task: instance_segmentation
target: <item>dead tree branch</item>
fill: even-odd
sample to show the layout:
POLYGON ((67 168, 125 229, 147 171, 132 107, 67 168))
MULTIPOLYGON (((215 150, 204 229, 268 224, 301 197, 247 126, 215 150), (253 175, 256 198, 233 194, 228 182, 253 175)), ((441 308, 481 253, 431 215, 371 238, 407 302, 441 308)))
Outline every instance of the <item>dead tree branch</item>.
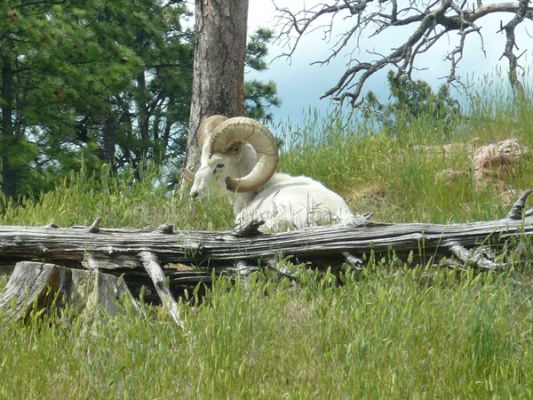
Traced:
POLYGON ((178 306, 170 291, 163 271, 159 263, 156 255, 148 251, 142 251, 139 255, 143 263, 144 267, 154 284, 156 290, 161 299, 162 303, 168 310, 173 320, 180 329, 184 329, 183 323, 179 315, 178 306))
MULTIPOLYGON (((463 57, 467 38, 473 34, 479 38, 481 50, 485 52, 482 29, 478 22, 488 15, 511 14, 513 18, 499 30, 506 35, 505 49, 502 56, 509 60, 509 80, 516 94, 523 93, 523 88, 518 78, 517 72, 520 56, 515 53, 518 48, 515 35, 515 29, 526 21, 533 22, 533 7, 530 0, 520 0, 485 4, 481 1, 457 1, 451 0, 435 1, 427 0, 422 2, 409 0, 400 3, 396 0, 334 0, 317 4, 312 7, 297 11, 277 5, 274 1, 279 19, 279 40, 289 49, 281 56, 292 57, 304 35, 318 29, 322 30, 326 38, 330 40, 334 33, 334 25, 342 20, 351 22, 350 26, 338 35, 332 45, 330 55, 316 63, 326 64, 343 52, 359 50, 361 38, 378 36, 388 29, 397 32, 399 27, 411 28, 411 32, 408 38, 399 44, 391 45, 389 53, 381 54, 370 61, 351 60, 347 68, 335 85, 326 91, 320 98, 330 97, 339 102, 349 101, 354 107, 361 103, 361 93, 367 80, 383 68, 392 68, 396 70, 396 76, 406 75, 410 77, 419 55, 425 53, 444 37, 455 33, 458 39, 455 45, 444 57, 450 64, 448 82, 457 81, 456 71, 463 57)), ((376 56, 376 51, 369 54, 376 56)))

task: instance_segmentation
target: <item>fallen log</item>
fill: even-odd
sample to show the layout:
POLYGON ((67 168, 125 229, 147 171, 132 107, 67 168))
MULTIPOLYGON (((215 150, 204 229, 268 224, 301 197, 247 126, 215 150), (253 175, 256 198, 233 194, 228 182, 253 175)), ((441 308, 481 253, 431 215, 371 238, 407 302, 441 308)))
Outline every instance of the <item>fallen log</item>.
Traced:
POLYGON ((19 226, 0 226, 0 259, 7 264, 29 260, 53 263, 69 267, 120 273, 145 271, 140 254, 146 251, 154 254, 162 265, 185 266, 185 270, 166 268, 167 275, 176 283, 188 283, 192 273, 189 269, 204 271, 203 277, 209 276, 209 271, 235 271, 239 263, 256 266, 263 265, 274 259, 290 256, 295 263, 309 263, 313 265, 339 265, 345 262, 358 264, 372 252, 377 256, 389 255, 393 251, 399 257, 410 255, 422 261, 444 257, 453 257, 464 262, 471 262, 474 267, 492 269, 499 268, 474 255, 475 250, 487 245, 495 250, 502 249, 509 239, 528 238, 533 234, 533 212, 523 212, 525 199, 531 191, 527 191, 520 198, 506 217, 498 220, 451 224, 406 223, 398 224, 379 223, 359 220, 353 224, 322 226, 295 231, 272 234, 262 234, 258 229, 262 222, 257 222, 237 230, 224 232, 196 231, 174 231, 167 225, 157 229, 110 229, 76 226, 69 228, 62 228, 52 225, 41 227, 19 226))
MULTIPOLYGON (((207 285, 211 283, 212 273, 245 276, 258 269, 267 268, 293 280, 294 276, 283 266, 278 266, 277 260, 290 258, 292 263, 304 263, 316 268, 346 266, 357 269, 363 268, 368 257, 398 257, 413 263, 436 264, 448 267, 462 268, 468 266, 482 270, 495 270, 504 268, 516 260, 505 255, 517 247, 525 259, 531 256, 531 238, 533 234, 533 211, 524 212, 525 202, 531 190, 522 194, 506 217, 498 220, 453 224, 438 224, 416 223, 391 224, 371 222, 366 218, 360 218, 349 224, 308 228, 300 231, 266 234, 260 232, 261 221, 257 221, 233 231, 218 232, 196 231, 176 231, 168 224, 155 229, 101 229, 99 219, 88 227, 76 226, 69 228, 61 228, 52 224, 42 227, 16 226, 0 226, 0 267, 23 261, 57 264, 72 270, 86 270, 122 276, 133 296, 138 298, 143 287, 146 301, 159 301, 166 305, 174 321, 182 326, 173 296, 179 296, 201 283, 207 285)), ((40 279, 38 270, 32 275, 19 281, 31 285, 40 279)), ((49 283, 45 280, 38 288, 37 293, 42 293, 49 283)), ((19 289, 7 288, 13 293, 23 294, 20 284, 19 289)))

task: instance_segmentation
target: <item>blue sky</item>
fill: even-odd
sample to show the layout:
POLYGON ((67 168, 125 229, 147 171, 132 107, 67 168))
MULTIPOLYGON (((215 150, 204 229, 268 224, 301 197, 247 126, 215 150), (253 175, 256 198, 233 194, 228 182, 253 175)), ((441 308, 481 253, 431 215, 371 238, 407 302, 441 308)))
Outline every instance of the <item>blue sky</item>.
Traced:
MULTIPOLYGON (((314 61, 325 58, 331 45, 322 39, 322 32, 318 30, 304 38, 291 60, 281 58, 273 59, 285 50, 279 43, 272 45, 268 58, 271 62, 268 70, 263 72, 247 71, 247 79, 273 80, 277 85, 282 104, 280 108, 272 110, 276 121, 285 121, 289 119, 296 124, 300 121, 305 110, 311 108, 326 113, 331 105, 330 99, 319 100, 320 96, 333 85, 346 69, 348 54, 342 54, 328 65, 309 65, 314 61)), ((466 50, 459 72, 460 76, 469 81, 478 81, 483 78, 496 80, 498 84, 506 80, 507 66, 507 59, 499 60, 504 48, 505 36, 497 33, 501 19, 505 23, 512 15, 486 17, 482 22, 486 55, 480 50, 480 40, 472 34, 465 46, 466 50)), ((449 65, 443 60, 446 49, 455 47, 456 35, 452 35, 442 38, 432 51, 420 57, 418 66, 424 69, 415 73, 415 79, 424 79, 437 88, 443 81, 437 78, 448 75, 449 65)), ((248 31, 251 33, 261 26, 275 28, 276 12, 271 0, 250 0, 249 9, 248 31)), ((407 37, 411 31, 401 28, 373 39, 364 40, 364 45, 356 53, 359 58, 370 60, 367 50, 374 50, 385 53, 401 44, 401 40, 407 37)), ((368 81, 364 91, 372 90, 386 100, 386 71, 382 71, 368 81)), ((528 44, 533 42, 533 22, 526 23, 529 34, 524 27, 517 31, 517 41, 520 49, 526 49, 528 44)), ((294 11, 301 9, 305 4, 309 7, 320 0, 277 0, 278 5, 288 6, 294 11)), ((523 65, 531 66, 533 61, 533 47, 531 44, 521 60, 523 65)), ((349 26, 349 20, 339 20, 336 25, 339 31, 344 27, 349 26)))

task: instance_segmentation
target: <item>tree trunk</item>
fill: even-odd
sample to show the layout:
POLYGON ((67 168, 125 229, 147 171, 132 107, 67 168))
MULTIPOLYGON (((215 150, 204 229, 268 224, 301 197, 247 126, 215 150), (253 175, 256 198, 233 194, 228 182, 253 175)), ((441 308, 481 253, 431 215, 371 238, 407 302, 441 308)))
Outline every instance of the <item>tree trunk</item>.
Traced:
POLYGON ((136 104, 138 111, 138 126, 141 145, 141 164, 147 161, 149 150, 149 139, 150 135, 149 122, 150 117, 146 102, 147 100, 145 97, 147 93, 145 72, 143 71, 137 75, 137 85, 138 93, 136 99, 136 104))
POLYGON ((352 224, 308 228, 300 231, 264 234, 257 230, 263 222, 255 222, 232 232, 174 232, 171 225, 164 225, 156 229, 99 229, 99 219, 89 227, 58 228, 55 224, 42 227, 0 226, 0 267, 22 260, 31 260, 36 262, 18 263, 6 288, 0 296, 0 310, 15 319, 26 318, 35 306, 40 310, 62 309, 64 305, 80 305, 85 315, 90 315, 94 304, 99 304, 110 312, 114 312, 113 305, 118 292, 139 298, 143 292, 145 301, 164 304, 179 328, 184 328, 174 296, 183 296, 187 298, 211 285, 213 273, 245 277, 251 272, 261 269, 269 269, 292 280, 298 281, 278 260, 283 259, 317 268, 332 268, 333 272, 340 271, 339 267, 350 266, 355 269, 363 269, 366 260, 399 259, 409 265, 432 265, 462 269, 469 267, 490 271, 521 265, 532 266, 533 209, 524 213, 525 199, 531 191, 526 191, 518 200, 505 218, 498 220, 446 225, 417 223, 403 224, 372 223, 361 218, 352 224), (89 288, 93 297, 72 295, 74 293, 85 293, 92 276, 96 279, 89 288), (122 287, 116 276, 123 276, 126 286, 122 287), (44 261, 65 266, 43 264, 44 261))
POLYGON ((110 165, 111 171, 116 172, 117 168, 115 156, 116 136, 117 136, 116 132, 119 127, 119 125, 116 119, 116 115, 113 115, 111 102, 109 102, 109 107, 108 111, 105 115, 103 122, 102 130, 103 140, 102 155, 102 159, 110 165))
POLYGON ((8 197, 15 197, 17 193, 17 179, 15 170, 10 163, 9 154, 12 149, 14 139, 13 124, 14 101, 13 88, 13 81, 14 73, 9 58, 6 56, 2 69, 2 90, 0 98, 2 105, 1 110, 2 116, 0 138, 0 149, 2 176, 2 184, 1 189, 3 194, 8 197))
POLYGON ((135 308, 136 303, 124 281, 112 275, 94 271, 75 270, 55 265, 38 262, 19 262, 6 286, 4 292, 0 294, 0 309, 6 317, 15 320, 27 320, 34 313, 55 314, 59 315, 65 311, 76 315, 84 314, 92 320, 94 313, 103 310, 112 315, 118 314, 117 304, 125 298, 129 299, 135 308))
POLYGON ((192 97, 185 167, 193 170, 199 155, 197 144, 197 134, 202 119, 213 114, 220 114, 230 117, 244 115, 244 65, 245 61, 248 7, 248 0, 195 0, 195 50, 194 55, 192 97))
POLYGON ((120 293, 138 298, 143 291, 145 301, 162 302, 179 328, 184 328, 174 296, 189 296, 212 283, 212 273, 246 277, 251 272, 264 268, 272 269, 281 276, 298 281, 278 260, 285 259, 317 268, 326 267, 338 272, 338 268, 347 265, 360 270, 365 264, 364 260, 399 259, 410 265, 434 265, 462 269, 466 266, 489 271, 515 266, 518 262, 531 268, 533 252, 533 210, 524 212, 525 201, 531 190, 521 195, 505 218, 498 220, 446 225, 421 223, 399 224, 372 223, 361 217, 350 224, 316 227, 290 232, 263 234, 258 229, 263 222, 253 222, 232 232, 174 231, 172 225, 163 225, 157 229, 100 229, 98 219, 89 227, 60 228, 52 224, 44 227, 0 226, 0 268, 8 267, 17 261, 28 260, 35 261, 18 263, 5 290, 0 296, 0 312, 14 319, 26 319, 35 309, 60 313, 65 305, 74 306, 90 318, 97 303, 110 313, 115 311, 115 301, 120 293), (125 285, 115 276, 123 276, 125 285))

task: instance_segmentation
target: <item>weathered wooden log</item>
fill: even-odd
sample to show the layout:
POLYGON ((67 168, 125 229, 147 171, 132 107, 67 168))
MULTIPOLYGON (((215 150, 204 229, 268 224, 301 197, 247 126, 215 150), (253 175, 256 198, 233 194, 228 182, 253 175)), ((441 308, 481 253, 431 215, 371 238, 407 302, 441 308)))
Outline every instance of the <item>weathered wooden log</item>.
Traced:
POLYGON ((133 285, 147 280, 140 254, 147 251, 155 255, 162 266, 172 263, 189 267, 192 271, 181 271, 165 268, 171 287, 182 284, 184 288, 192 282, 210 282, 210 271, 235 273, 247 266, 266 266, 270 260, 288 256, 294 263, 309 263, 314 266, 333 266, 347 263, 358 267, 371 252, 380 257, 392 254, 425 263, 432 259, 436 264, 441 257, 452 257, 475 267, 494 269, 504 267, 505 263, 491 261, 486 252, 481 255, 475 255, 476 249, 484 245, 498 251, 512 239, 526 238, 527 244, 533 233, 533 213, 523 211, 528 191, 523 194, 506 217, 498 220, 455 224, 429 224, 423 223, 391 224, 368 222, 330 226, 315 227, 297 231, 263 235, 258 229, 260 223, 254 223, 232 232, 175 231, 169 226, 156 229, 106 229, 99 227, 98 220, 90 227, 60 228, 54 225, 42 227, 14 226, 0 226, 0 258, 7 263, 25 260, 45 261, 76 268, 93 268, 117 274, 126 273, 126 280, 133 285))
POLYGON ((446 225, 417 223, 405 224, 389 224, 369 222, 367 217, 356 219, 353 224, 317 227, 298 231, 263 235, 259 230, 261 222, 257 221, 231 232, 174 231, 172 225, 163 225, 156 229, 105 229, 100 227, 100 218, 88 227, 60 228, 53 224, 42 227, 12 226, 0 226, 0 269, 18 263, 0 299, 0 313, 15 319, 27 319, 32 311, 61 313, 64 308, 94 319, 94 311, 103 310, 115 314, 118 297, 125 296, 136 306, 132 296, 138 298, 143 291, 144 299, 154 303, 160 301, 166 306, 177 325, 183 327, 174 297, 183 295, 200 284, 208 287, 212 282, 212 273, 245 277, 262 268, 268 268, 298 284, 298 278, 276 261, 281 258, 318 267, 347 265, 360 270, 364 265, 364 259, 370 255, 380 257, 393 255, 417 263, 432 263, 455 268, 469 266, 483 270, 495 270, 506 266, 505 254, 495 257, 498 251, 510 249, 513 241, 519 251, 532 261, 533 211, 524 212, 525 202, 531 191, 525 191, 505 218, 498 220, 446 225))
POLYGON ((364 226, 328 226, 271 235, 262 235, 252 238, 233 237, 230 232, 179 232, 170 235, 138 230, 101 229, 98 235, 74 228, 59 228, 51 230, 44 228, 13 226, 0 226, 0 257, 13 261, 24 260, 40 260, 69 266, 91 268, 90 263, 95 261, 101 270, 141 269, 142 265, 139 254, 144 251, 150 251, 160 259, 162 264, 175 263, 220 269, 232 267, 240 261, 250 264, 257 264, 259 259, 271 259, 279 255, 292 256, 295 262, 310 262, 315 264, 340 263, 345 260, 345 253, 360 258, 371 251, 378 255, 387 254, 393 249, 398 255, 411 252, 428 256, 451 255, 453 247, 458 244, 467 250, 487 243, 500 248, 509 238, 528 237, 533 234, 533 222, 529 217, 525 222, 505 219, 494 221, 444 225, 432 224, 389 224, 369 223, 364 226))
POLYGON ((492 221, 442 225, 417 223, 403 224, 368 223, 364 225, 324 226, 297 231, 274 234, 262 234, 251 238, 236 237, 230 232, 178 232, 171 234, 162 234, 156 231, 121 229, 100 229, 99 234, 76 228, 44 228, 21 226, 0 226, 0 257, 11 262, 22 260, 39 260, 74 267, 91 269, 91 263, 95 263, 102 270, 123 272, 127 269, 139 270, 143 268, 139 255, 142 251, 148 251, 156 255, 162 264, 175 263, 221 271, 232 268, 240 261, 256 266, 262 258, 266 260, 281 256, 292 256, 293 262, 310 262, 315 265, 344 263, 347 254, 352 256, 351 260, 361 259, 372 251, 377 255, 388 255, 393 249, 398 256, 413 253, 421 258, 455 255, 454 246, 459 245, 468 250, 483 245, 499 248, 511 238, 530 237, 533 233, 533 218, 527 217, 523 221, 507 219, 492 221))
POLYGON ((0 296, 0 310, 3 315, 15 320, 26 319, 34 312, 41 314, 61 313, 65 310, 76 315, 85 314, 91 318, 94 312, 104 311, 112 315, 118 314, 117 304, 127 298, 134 307, 136 303, 124 281, 116 276, 95 271, 76 270, 46 263, 36 262, 18 262, 3 292, 0 296))

